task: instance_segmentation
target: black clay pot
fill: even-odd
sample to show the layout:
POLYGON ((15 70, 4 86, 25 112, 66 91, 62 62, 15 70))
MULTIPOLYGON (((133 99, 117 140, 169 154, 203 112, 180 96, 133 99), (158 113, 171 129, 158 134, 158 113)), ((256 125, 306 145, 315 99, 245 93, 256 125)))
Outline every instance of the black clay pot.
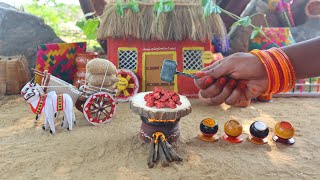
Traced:
POLYGON ((253 137, 262 139, 268 136, 269 132, 269 129, 267 125, 263 122, 259 121, 256 121, 252 123, 250 127, 250 133, 253 137))

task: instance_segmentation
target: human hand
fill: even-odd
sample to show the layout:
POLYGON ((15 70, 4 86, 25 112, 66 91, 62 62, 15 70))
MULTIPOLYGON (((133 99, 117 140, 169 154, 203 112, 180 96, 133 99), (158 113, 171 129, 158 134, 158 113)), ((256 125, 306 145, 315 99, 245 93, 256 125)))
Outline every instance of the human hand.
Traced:
POLYGON ((260 60, 255 55, 248 53, 236 53, 216 62, 210 66, 207 67, 202 70, 203 77, 196 80, 195 81, 196 86, 200 89, 199 94, 199 98, 209 104, 214 105, 218 105, 224 102, 229 105, 240 105, 262 94, 267 91, 268 85, 268 78, 266 70, 264 66, 260 60), (209 76, 217 80, 213 84, 209 86, 205 86, 205 81, 209 76))

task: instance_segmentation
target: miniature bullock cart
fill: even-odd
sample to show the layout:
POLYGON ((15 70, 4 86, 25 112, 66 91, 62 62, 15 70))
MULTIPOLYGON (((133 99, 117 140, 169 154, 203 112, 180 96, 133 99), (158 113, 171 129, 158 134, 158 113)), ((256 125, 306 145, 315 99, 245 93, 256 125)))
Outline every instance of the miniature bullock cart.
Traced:
POLYGON ((85 119, 92 124, 95 125, 103 124, 109 122, 115 114, 116 106, 116 102, 115 98, 116 92, 114 89, 109 89, 101 87, 91 86, 86 83, 79 89, 68 83, 52 75, 46 71, 42 72, 38 71, 39 70, 34 70, 35 74, 40 75, 42 78, 41 88, 42 86, 45 93, 55 91, 57 94, 66 93, 70 95, 77 109, 84 114, 85 119))

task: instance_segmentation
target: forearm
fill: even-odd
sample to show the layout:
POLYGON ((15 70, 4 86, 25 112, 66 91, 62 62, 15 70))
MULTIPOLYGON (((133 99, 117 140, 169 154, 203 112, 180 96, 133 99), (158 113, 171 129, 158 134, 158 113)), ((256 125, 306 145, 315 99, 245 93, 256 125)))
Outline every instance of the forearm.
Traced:
POLYGON ((298 79, 320 76, 320 37, 318 37, 313 39, 295 44, 290 46, 288 46, 281 48, 288 56, 290 59, 292 64, 295 71, 296 77, 298 79))

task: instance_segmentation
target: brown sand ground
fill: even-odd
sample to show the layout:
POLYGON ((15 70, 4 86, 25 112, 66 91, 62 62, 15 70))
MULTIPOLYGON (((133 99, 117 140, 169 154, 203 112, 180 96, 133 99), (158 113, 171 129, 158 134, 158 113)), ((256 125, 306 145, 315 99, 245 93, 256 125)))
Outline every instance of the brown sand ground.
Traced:
MULTIPOLYGON (((132 114, 127 104, 118 104, 117 109, 117 115, 110 123, 100 126, 92 126, 85 120, 80 112, 76 112, 77 126, 70 132, 59 128, 60 119, 56 124, 57 132, 54 136, 41 129, 42 122, 34 124, 34 116, 27 105, 20 96, 6 96, 0 98, 0 179, 38 179, 42 178, 57 179, 96 179, 316 179, 320 178, 320 99, 298 99, 294 98, 282 99, 276 99, 271 103, 255 103, 249 108, 231 108, 225 105, 214 107, 202 106, 198 100, 192 100, 193 108, 193 113, 182 119, 180 124, 182 134, 176 150, 185 160, 181 163, 171 163, 169 167, 164 168, 159 164, 152 169, 148 169, 146 162, 149 146, 141 143, 137 137, 138 130, 141 123, 137 115, 132 114), (247 141, 240 144, 229 144, 225 142, 209 143, 199 141, 196 137, 199 132, 199 124, 202 119, 208 117, 215 117, 219 122, 220 127, 228 120, 234 118, 242 122, 244 126, 244 136, 247 137, 249 125, 256 120, 264 120, 271 128, 270 139, 273 134, 273 127, 278 120, 287 120, 293 123, 296 129, 296 144, 289 146, 277 144, 271 141, 266 145, 254 145, 247 141)), ((219 135, 223 133, 220 128, 219 135)))

